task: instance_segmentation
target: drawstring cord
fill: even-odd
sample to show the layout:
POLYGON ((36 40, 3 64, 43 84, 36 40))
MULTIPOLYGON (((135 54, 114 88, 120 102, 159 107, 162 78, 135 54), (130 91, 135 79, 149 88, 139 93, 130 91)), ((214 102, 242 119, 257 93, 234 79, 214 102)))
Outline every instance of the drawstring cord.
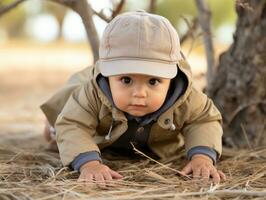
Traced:
POLYGON ((55 128, 50 125, 49 126, 49 131, 50 137, 54 140, 56 140, 56 132, 55 128))
POLYGON ((113 127, 114 121, 113 117, 112 120, 112 122, 107 135, 105 137, 106 140, 110 140, 111 138, 111 132, 113 127))
POLYGON ((177 130, 176 129, 176 127, 174 123, 173 122, 170 126, 170 130, 173 131, 177 130))

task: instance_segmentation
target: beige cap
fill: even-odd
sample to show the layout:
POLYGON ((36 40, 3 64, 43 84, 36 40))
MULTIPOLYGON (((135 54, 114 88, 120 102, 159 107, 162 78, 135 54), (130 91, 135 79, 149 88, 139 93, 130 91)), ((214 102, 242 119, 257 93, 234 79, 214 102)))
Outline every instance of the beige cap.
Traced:
POLYGON ((144 11, 138 11, 134 12, 128 12, 117 16, 108 24, 105 30, 100 44, 100 48, 99 52, 100 56, 99 63, 100 71, 104 76, 108 76, 124 74, 142 74, 166 78, 172 78, 176 76, 177 72, 177 65, 179 60, 181 59, 179 38, 177 32, 167 19, 158 15, 148 13, 144 11))

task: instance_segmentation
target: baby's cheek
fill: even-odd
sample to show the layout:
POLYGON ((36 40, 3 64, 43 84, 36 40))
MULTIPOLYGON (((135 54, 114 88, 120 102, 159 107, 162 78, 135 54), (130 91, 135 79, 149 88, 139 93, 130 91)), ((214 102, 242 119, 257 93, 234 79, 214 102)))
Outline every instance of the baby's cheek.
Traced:
POLYGON ((126 98, 122 95, 121 96, 117 96, 117 97, 113 99, 116 106, 118 108, 122 110, 126 107, 127 103, 127 102, 126 98))
POLYGON ((164 97, 160 95, 157 96, 154 97, 154 99, 153 97, 150 104, 154 111, 160 108, 164 102, 164 97))

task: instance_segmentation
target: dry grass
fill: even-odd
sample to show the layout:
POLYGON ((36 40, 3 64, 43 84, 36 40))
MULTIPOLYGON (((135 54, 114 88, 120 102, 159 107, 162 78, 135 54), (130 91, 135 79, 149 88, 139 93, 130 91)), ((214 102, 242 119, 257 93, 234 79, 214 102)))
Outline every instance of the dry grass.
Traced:
POLYGON ((124 177, 122 180, 109 182, 107 189, 102 189, 92 184, 77 183, 78 172, 74 172, 62 167, 57 154, 39 150, 39 154, 35 152, 39 149, 28 151, 10 150, 0 149, 0 199, 17 199, 24 200, 36 199, 40 200, 51 199, 96 199, 109 200, 158 199, 191 199, 235 199, 266 199, 266 148, 262 148, 254 151, 230 151, 230 155, 226 152, 219 164, 219 169, 223 169, 227 176, 227 180, 219 185, 205 184, 200 180, 191 180, 189 178, 178 176, 177 170, 183 166, 185 161, 182 155, 159 164, 143 156, 141 160, 104 160, 110 167, 120 172, 124 177))

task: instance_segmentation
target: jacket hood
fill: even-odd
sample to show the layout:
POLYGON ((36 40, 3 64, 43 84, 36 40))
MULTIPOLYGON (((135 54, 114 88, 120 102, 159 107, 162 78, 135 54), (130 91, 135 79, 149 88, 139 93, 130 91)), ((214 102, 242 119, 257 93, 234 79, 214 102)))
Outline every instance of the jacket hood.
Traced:
MULTIPOLYGON (((191 92, 192 84, 192 74, 191 69, 188 63, 185 59, 183 59, 179 61, 178 66, 179 70, 183 72, 187 79, 187 88, 185 92, 183 94, 173 105, 177 106, 178 105, 182 104, 183 100, 184 102, 185 100, 190 93, 191 92)), ((95 85, 99 91, 100 92, 99 96, 100 98, 107 107, 111 108, 112 106, 112 104, 105 95, 102 91, 98 85, 96 80, 99 74, 100 74, 100 70, 99 67, 100 63, 98 61, 95 63, 94 70, 93 81, 95 85)))

